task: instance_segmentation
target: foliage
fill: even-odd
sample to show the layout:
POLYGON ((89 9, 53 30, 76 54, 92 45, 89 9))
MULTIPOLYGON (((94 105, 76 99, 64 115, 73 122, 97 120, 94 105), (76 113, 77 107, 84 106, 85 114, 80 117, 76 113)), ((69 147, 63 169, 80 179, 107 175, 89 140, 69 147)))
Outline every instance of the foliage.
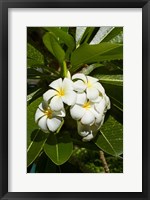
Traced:
POLYGON ((99 157, 99 151, 102 150, 105 154, 106 159, 111 172, 122 172, 123 139, 123 31, 122 27, 36 27, 29 27, 27 30, 27 76, 28 80, 27 103, 27 162, 28 172, 47 172, 51 173, 56 172, 70 172, 74 173, 79 172, 86 172, 102 173, 104 172, 103 163, 99 157), (77 134, 76 121, 75 121, 68 117, 65 118, 65 122, 57 134, 49 133, 45 133, 39 129, 34 120, 35 113, 44 92, 49 89, 49 84, 54 80, 64 76, 66 68, 70 71, 72 75, 77 72, 81 72, 99 79, 111 101, 111 109, 106 113, 105 121, 94 140, 87 142, 82 142, 82 138, 77 134))

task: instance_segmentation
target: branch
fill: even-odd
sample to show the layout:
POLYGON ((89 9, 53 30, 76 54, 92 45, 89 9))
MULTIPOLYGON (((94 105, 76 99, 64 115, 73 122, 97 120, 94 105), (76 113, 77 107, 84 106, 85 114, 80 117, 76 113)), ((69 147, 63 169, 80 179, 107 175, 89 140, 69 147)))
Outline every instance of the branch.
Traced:
POLYGON ((109 169, 108 165, 105 158, 104 153, 103 151, 100 151, 100 158, 103 164, 103 165, 105 172, 105 173, 109 173, 110 172, 109 169))

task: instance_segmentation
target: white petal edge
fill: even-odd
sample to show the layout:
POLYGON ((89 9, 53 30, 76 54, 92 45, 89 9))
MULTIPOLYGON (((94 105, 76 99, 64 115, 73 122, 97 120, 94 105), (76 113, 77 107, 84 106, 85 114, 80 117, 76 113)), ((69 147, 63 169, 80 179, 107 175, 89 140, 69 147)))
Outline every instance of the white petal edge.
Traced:
POLYGON ((87 83, 87 79, 85 75, 81 73, 76 73, 78 74, 74 74, 72 77, 72 80, 76 79, 80 79, 87 83))
POLYGON ((74 106, 70 108, 70 113, 73 119, 78 120, 82 118, 85 113, 85 109, 78 105, 74 105, 74 106))
POLYGON ((77 80, 77 81, 73 83, 74 90, 78 92, 82 92, 85 91, 86 87, 85 83, 81 80, 77 80))
POLYGON ((97 82, 93 84, 93 87, 97 89, 98 91, 99 89, 99 91, 103 96, 105 93, 105 91, 102 85, 98 82, 97 82))
POLYGON ((39 119, 38 124, 38 125, 43 131, 47 131, 48 130, 47 125, 46 121, 47 123, 47 118, 48 117, 44 116, 43 117, 39 119))
POLYGON ((76 102, 77 95, 74 91, 70 91, 66 93, 64 97, 63 95, 62 98, 63 102, 70 106, 75 104, 76 102))
POLYGON ((38 120, 43 116, 44 116, 44 114, 39 108, 36 110, 35 117, 35 122, 37 123, 38 120))
POLYGON ((68 91, 73 90, 73 81, 67 78, 64 78, 63 82, 62 83, 62 88, 65 89, 63 90, 67 92, 68 91))
POLYGON ((85 92, 83 93, 77 93, 76 105, 77 104, 83 105, 86 101, 87 103, 87 97, 85 92))
POLYGON ((49 86, 53 88, 54 89, 58 90, 58 89, 62 88, 62 78, 60 78, 52 82, 49 86))
POLYGON ((90 125, 94 123, 95 117, 96 116, 92 115, 94 114, 89 111, 87 109, 85 113, 81 119, 81 123, 83 124, 90 125))
POLYGON ((53 118, 51 119, 47 119, 47 125, 49 130, 53 132, 54 132, 58 129, 61 124, 61 117, 60 119, 58 118, 53 118))
POLYGON ((98 113, 104 113, 104 111, 106 107, 106 103, 105 99, 103 99, 99 102, 101 103, 95 103, 95 108, 98 113))
POLYGON ((66 115, 65 109, 63 107, 63 109, 59 111, 55 111, 53 112, 53 116, 65 117, 66 115))
POLYGON ((61 97, 55 96, 51 99, 50 106, 50 108, 55 111, 58 111, 63 109, 64 108, 63 103, 61 97))
POLYGON ((89 82, 93 84, 99 81, 97 80, 99 79, 89 76, 87 76, 88 83, 89 82))
POLYGON ((92 133, 89 134, 81 140, 84 142, 87 142, 92 140, 94 137, 92 133))
POLYGON ((99 95, 99 91, 95 88, 91 87, 93 88, 87 88, 87 97, 89 100, 93 100, 97 98, 98 98, 99 95))
POLYGON ((51 89, 48 90, 48 91, 43 94, 43 97, 44 101, 49 101, 52 97, 56 95, 57 93, 55 90, 51 89))

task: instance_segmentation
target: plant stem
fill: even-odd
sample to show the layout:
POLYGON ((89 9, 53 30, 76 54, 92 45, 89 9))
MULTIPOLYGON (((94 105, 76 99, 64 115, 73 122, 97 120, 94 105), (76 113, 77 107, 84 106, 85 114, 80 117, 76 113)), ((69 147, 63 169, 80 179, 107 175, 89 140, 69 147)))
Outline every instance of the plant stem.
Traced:
POLYGON ((106 161, 105 156, 103 151, 100 151, 100 158, 103 164, 103 165, 105 172, 105 173, 109 173, 110 172, 109 169, 108 165, 106 161))
POLYGON ((63 77, 67 77, 67 66, 65 61, 63 61, 63 77))

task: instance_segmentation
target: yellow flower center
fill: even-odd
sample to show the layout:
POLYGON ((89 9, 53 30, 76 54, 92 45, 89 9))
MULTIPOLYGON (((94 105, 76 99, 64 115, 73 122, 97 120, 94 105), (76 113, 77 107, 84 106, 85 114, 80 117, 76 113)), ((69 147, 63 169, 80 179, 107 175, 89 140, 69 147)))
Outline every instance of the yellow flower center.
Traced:
POLYGON ((64 96, 65 94, 65 93, 64 89, 61 88, 57 90, 58 92, 58 96, 64 96))
POLYGON ((47 117, 50 118, 52 117, 52 113, 53 113, 51 109, 48 109, 44 112, 47 117))
POLYGON ((91 88, 92 86, 92 84, 89 80, 86 84, 88 88, 91 88))
POLYGON ((91 107, 89 100, 88 102, 87 102, 83 104, 83 108, 88 109, 91 107))

